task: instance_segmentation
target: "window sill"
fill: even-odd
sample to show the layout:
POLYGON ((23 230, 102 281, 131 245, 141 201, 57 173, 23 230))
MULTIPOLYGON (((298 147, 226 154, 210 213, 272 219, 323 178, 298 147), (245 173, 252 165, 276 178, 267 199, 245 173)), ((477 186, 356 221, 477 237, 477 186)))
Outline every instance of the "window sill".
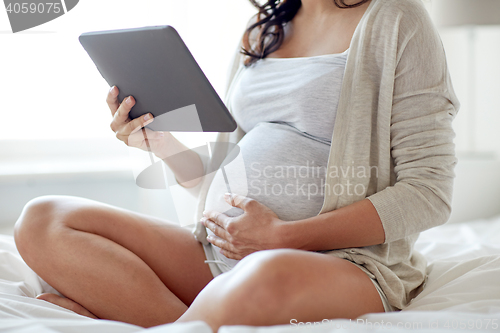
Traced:
POLYGON ((109 179, 133 179, 134 166, 127 147, 116 140, 106 138, 104 139, 57 140, 46 140, 34 141, 30 140, 20 141, 2 141, 0 148, 0 183, 11 183, 36 181, 73 180, 80 180, 104 178, 109 179))
POLYGON ((22 161, 3 163, 0 166, 0 183, 6 183, 32 181, 49 181, 69 179, 76 180, 81 180, 102 178, 119 180, 128 179, 133 179, 133 173, 128 157, 122 158, 94 160, 90 161, 86 159, 57 160, 45 161, 41 160, 34 162, 26 161, 22 161))

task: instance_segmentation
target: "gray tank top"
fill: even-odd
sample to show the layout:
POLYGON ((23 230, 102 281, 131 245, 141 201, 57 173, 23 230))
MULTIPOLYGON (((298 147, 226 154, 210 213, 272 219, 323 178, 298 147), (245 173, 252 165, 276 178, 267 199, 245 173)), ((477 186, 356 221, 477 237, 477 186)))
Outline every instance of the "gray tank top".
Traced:
MULTIPOLYGON (((274 211, 280 219, 287 221, 303 219, 317 215, 323 204, 325 179, 331 141, 348 51, 342 53, 300 58, 265 58, 246 68, 241 68, 230 89, 228 99, 230 108, 236 121, 246 133, 238 144, 244 163, 248 193, 241 193, 262 203, 274 211)), ((216 174, 207 194, 206 209, 220 210, 223 194, 227 191, 223 176, 220 169, 216 174)), ((228 259, 219 253, 218 248, 213 246, 215 257, 227 264, 224 272, 233 267, 238 261, 228 259)), ((231 210, 230 215, 239 215, 243 211, 237 208, 231 210)), ((231 190, 236 193, 237 184, 230 182, 231 190)))

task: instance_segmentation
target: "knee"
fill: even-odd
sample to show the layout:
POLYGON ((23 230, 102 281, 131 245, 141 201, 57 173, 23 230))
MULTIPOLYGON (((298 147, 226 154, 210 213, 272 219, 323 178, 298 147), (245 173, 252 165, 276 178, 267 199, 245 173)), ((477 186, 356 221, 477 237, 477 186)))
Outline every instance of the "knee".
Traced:
POLYGON ((231 280, 235 282, 231 291, 227 294, 227 301, 240 308, 242 303, 252 304, 252 306, 259 304, 264 311, 276 311, 283 307, 283 303, 288 303, 297 292, 301 285, 308 282, 300 280, 305 278, 303 274, 294 274, 294 267, 298 260, 297 255, 301 255, 299 250, 283 249, 277 249, 257 252, 246 257, 234 268, 234 272, 231 280))
POLYGON ((35 252, 40 251, 40 244, 44 239, 48 229, 55 220, 55 213, 57 210, 58 201, 61 200, 56 196, 43 196, 30 200, 25 206, 21 214, 14 227, 14 239, 19 252, 25 260, 35 252), (34 251, 33 249, 38 249, 34 251))
POLYGON ((249 255, 241 260, 236 267, 240 267, 242 269, 248 269, 253 272, 257 276, 261 276, 272 279, 277 278, 276 279, 284 277, 283 274, 287 276, 290 275, 290 271, 297 262, 302 251, 293 249, 274 249, 272 250, 268 250, 256 252, 249 255))

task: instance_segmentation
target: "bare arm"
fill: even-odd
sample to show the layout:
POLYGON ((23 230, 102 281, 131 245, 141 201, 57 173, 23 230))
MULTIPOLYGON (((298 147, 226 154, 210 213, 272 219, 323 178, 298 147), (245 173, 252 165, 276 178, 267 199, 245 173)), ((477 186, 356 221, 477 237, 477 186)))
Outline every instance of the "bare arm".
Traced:
POLYGON ((190 150, 180 142, 169 132, 161 132, 155 131, 145 128, 145 135, 141 129, 155 120, 151 114, 134 119, 129 119, 129 112, 135 104, 135 99, 131 96, 127 97, 120 103, 118 100, 119 89, 114 87, 108 92, 107 103, 111 111, 113 118, 110 126, 117 138, 129 146, 145 150, 150 150, 159 158, 165 161, 173 172, 180 185, 187 188, 196 186, 200 181, 204 171, 203 164, 199 155, 195 152, 190 150), (167 158, 178 154, 178 158, 167 158))
POLYGON ((376 210, 371 202, 366 199, 336 210, 306 219, 294 221, 282 221, 271 209, 255 200, 241 195, 233 194, 231 200, 230 196, 225 196, 226 202, 230 203, 234 201, 234 206, 243 210, 244 214, 234 217, 230 217, 221 212, 211 211, 204 212, 203 225, 209 228, 216 236, 210 236, 207 240, 222 249, 222 254, 231 259, 241 259, 251 253, 262 250, 281 248, 293 248, 314 251, 370 246, 385 243, 385 233, 380 219, 376 210))
POLYGON ((173 172, 178 183, 182 186, 188 188, 194 187, 201 181, 204 171, 203 164, 199 155, 194 151, 189 149, 179 141, 169 132, 165 132, 164 135, 167 143, 163 150, 155 152, 156 156, 164 161, 173 172), (175 155, 180 157, 178 158, 167 158, 175 155))
POLYGON ((281 243, 279 247, 288 248, 293 248, 314 251, 360 247, 375 245, 384 243, 385 235, 381 220, 374 206, 369 200, 365 199, 345 207, 302 220, 282 223, 277 239, 279 239, 281 243))

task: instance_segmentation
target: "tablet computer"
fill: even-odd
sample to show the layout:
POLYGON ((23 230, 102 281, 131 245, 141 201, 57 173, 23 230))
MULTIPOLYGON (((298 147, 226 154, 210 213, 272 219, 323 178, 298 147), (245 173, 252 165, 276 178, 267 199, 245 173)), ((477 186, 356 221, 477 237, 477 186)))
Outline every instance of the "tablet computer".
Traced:
POLYGON ((146 127, 153 130, 162 131, 211 132, 233 132, 236 128, 235 121, 175 29, 170 26, 153 26, 140 28, 82 33, 78 39, 95 64, 100 73, 110 86, 116 85, 119 89, 119 101, 132 94, 136 102, 129 115, 131 120, 147 113, 152 113, 156 119, 146 127))

